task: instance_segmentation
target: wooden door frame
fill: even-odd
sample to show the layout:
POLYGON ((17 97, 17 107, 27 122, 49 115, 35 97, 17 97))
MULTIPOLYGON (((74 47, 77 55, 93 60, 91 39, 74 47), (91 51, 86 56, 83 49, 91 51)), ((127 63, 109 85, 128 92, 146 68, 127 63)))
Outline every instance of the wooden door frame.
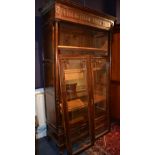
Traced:
POLYGON ((82 148, 74 154, 77 154, 81 152, 94 144, 94 140, 93 136, 94 136, 92 132, 93 128, 92 118, 93 119, 91 115, 92 113, 92 109, 91 104, 92 106, 91 100, 92 102, 91 95, 91 87, 89 87, 89 84, 91 84, 91 80, 92 79, 88 78, 90 74, 90 69, 89 65, 90 57, 89 55, 59 55, 59 66, 60 74, 59 72, 60 78, 60 87, 62 98, 62 106, 64 122, 64 126, 66 138, 66 143, 68 154, 71 155, 73 154, 71 143, 69 129, 70 129, 69 124, 68 112, 67 107, 67 103, 65 86, 64 75, 64 71, 62 63, 63 59, 82 59, 86 60, 87 75, 87 79, 88 97, 88 113, 89 123, 90 131, 89 129, 91 144, 86 147, 82 148))

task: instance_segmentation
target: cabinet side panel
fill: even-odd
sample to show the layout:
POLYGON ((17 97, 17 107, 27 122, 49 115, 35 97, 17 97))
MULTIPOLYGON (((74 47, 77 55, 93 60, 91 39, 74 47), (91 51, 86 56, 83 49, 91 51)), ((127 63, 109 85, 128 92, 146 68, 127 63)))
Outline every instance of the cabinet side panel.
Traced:
POLYGON ((47 93, 46 94, 45 98, 46 96, 46 111, 47 115, 46 113, 47 118, 47 122, 50 124, 54 125, 55 127, 56 121, 55 109, 53 105, 55 104, 54 99, 54 95, 51 95, 47 93))
POLYGON ((46 111, 46 115, 47 123, 48 123, 55 126, 56 124, 56 114, 55 99, 55 88, 53 84, 54 84, 54 77, 53 79, 54 73, 53 68, 54 64, 53 63, 49 63, 45 62, 44 65, 44 70, 45 80, 44 78, 45 86, 45 99, 46 111))
POLYGON ((44 74, 44 79, 45 97, 46 115, 46 117, 47 123, 53 125, 51 126, 56 126, 56 114, 55 97, 55 81, 54 74, 55 76, 54 69, 55 65, 54 64, 53 43, 52 43, 53 41, 52 24, 49 24, 43 27, 43 48, 44 46, 43 52, 44 50, 43 54, 44 74))
POLYGON ((52 30, 52 24, 47 24, 49 25, 44 26, 42 30, 43 30, 43 59, 45 60, 46 59, 50 59, 52 62, 54 59, 54 54, 53 49, 52 38, 53 40, 52 33, 53 35, 52 30))

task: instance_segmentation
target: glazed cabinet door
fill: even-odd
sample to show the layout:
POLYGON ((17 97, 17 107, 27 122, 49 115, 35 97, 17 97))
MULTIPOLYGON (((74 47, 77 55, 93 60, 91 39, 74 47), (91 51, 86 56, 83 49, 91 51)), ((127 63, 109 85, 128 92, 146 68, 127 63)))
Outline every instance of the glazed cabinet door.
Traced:
POLYGON ((90 118, 91 113, 90 102, 90 89, 88 84, 89 84, 88 62, 89 58, 84 56, 82 57, 61 57, 60 60, 60 73, 61 81, 62 103, 61 105, 62 109, 62 113, 64 121, 65 132, 66 136, 66 143, 68 150, 68 154, 76 154, 82 151, 91 145, 92 145, 92 123, 90 118))
POLYGON ((100 58, 93 58, 91 59, 91 63, 93 86, 92 93, 93 91, 93 102, 94 120, 94 128, 95 138, 97 138, 102 135, 107 131, 108 131, 109 125, 109 115, 108 100, 108 96, 109 80, 109 64, 107 60, 108 59, 100 58))

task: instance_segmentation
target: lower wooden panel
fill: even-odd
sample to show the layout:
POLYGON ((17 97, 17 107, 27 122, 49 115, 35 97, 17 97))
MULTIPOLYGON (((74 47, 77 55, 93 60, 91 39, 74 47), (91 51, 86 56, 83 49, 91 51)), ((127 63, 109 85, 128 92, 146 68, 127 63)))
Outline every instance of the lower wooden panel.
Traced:
POLYGON ((63 130, 61 133, 58 133, 58 129, 55 128, 48 124, 47 127, 47 134, 51 139, 52 137, 52 139, 56 144, 59 148, 64 148, 65 146, 65 138, 63 130))

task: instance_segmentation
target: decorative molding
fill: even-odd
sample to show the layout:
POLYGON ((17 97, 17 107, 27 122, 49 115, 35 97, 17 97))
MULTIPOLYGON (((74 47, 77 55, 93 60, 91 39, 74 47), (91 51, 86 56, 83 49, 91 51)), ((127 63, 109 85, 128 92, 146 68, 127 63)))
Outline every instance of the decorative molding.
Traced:
POLYGON ((76 8, 71 7, 58 3, 56 3, 55 8, 55 16, 57 19, 73 22, 86 25, 102 29, 106 29, 108 30, 114 25, 114 21, 112 20, 107 19, 103 17, 95 15, 91 13, 86 12, 76 8))

